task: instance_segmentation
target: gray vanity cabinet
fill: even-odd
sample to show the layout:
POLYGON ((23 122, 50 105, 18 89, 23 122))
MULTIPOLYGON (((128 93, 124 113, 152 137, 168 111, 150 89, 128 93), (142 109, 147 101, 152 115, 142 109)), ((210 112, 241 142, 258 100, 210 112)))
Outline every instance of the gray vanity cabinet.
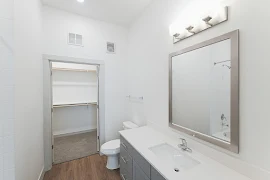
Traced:
POLYGON ((125 139, 121 137, 120 140, 120 174, 122 180, 131 180, 133 179, 132 174, 133 176, 133 159, 131 155, 132 153, 132 147, 125 139))
POLYGON ((120 164, 120 175, 122 180, 132 180, 132 175, 127 171, 128 170, 122 167, 121 166, 120 164))
POLYGON ((133 161, 133 180, 150 180, 148 176, 144 173, 140 166, 135 162, 137 161, 133 161))
POLYGON ((122 136, 120 138, 121 143, 120 150, 120 173, 122 180, 166 180, 163 176, 159 174, 157 170, 150 165, 148 161, 143 158, 122 136))
POLYGON ((167 180, 161 175, 160 174, 155 168, 151 167, 151 179, 154 180, 167 180))
POLYGON ((133 164, 132 158, 129 154, 124 148, 123 146, 120 146, 120 167, 126 169, 129 174, 132 175, 132 170, 133 166, 132 162, 133 164))
POLYGON ((135 163, 133 162, 136 162, 137 165, 149 179, 151 175, 151 166, 149 162, 148 164, 148 161, 143 158, 135 149, 132 150, 133 164, 133 168, 134 170, 134 165, 135 163))

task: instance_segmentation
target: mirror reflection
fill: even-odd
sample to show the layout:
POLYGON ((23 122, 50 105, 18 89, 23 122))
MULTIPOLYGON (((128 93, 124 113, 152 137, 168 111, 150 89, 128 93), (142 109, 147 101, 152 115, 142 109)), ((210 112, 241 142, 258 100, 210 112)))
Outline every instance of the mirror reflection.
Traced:
POLYGON ((224 141, 230 142, 231 137, 230 136, 231 102, 230 98, 231 96, 231 40, 227 39, 189 52, 172 57, 171 64, 171 101, 172 123, 224 141))

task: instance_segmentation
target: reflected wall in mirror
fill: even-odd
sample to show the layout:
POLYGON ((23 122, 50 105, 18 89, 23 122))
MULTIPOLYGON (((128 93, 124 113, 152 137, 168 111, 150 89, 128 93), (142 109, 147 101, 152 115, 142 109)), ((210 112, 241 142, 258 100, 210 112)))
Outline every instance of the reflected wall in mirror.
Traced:
POLYGON ((170 126, 174 128, 194 136, 232 151, 238 153, 239 136, 238 127, 239 118, 238 81, 238 30, 232 32, 185 49, 170 55, 170 126))

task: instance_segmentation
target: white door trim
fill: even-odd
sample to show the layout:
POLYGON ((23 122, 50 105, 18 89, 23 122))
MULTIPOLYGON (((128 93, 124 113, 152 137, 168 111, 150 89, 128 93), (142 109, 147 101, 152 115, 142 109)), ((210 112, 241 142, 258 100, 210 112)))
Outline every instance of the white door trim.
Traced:
POLYGON ((98 76, 99 84, 99 126, 99 144, 103 144, 105 141, 105 65, 103 60, 96 60, 80 58, 49 55, 43 55, 43 70, 44 68, 43 75, 44 75, 43 82, 43 106, 44 112, 43 116, 44 120, 44 155, 45 167, 44 166, 45 171, 51 170, 53 162, 52 157, 53 159, 52 148, 52 128, 51 119, 52 99, 52 93, 50 89, 51 87, 51 73, 50 62, 58 62, 75 63, 95 65, 99 65, 99 78, 98 76))

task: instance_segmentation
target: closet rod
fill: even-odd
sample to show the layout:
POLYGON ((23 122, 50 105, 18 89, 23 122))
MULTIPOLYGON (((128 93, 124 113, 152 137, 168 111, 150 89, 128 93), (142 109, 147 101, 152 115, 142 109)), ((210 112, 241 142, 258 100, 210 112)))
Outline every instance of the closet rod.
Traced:
POLYGON ((142 96, 138 97, 129 95, 125 97, 128 97, 126 98, 133 99, 144 100, 144 97, 142 96))
POLYGON ((96 70, 86 69, 79 69, 65 68, 61 68, 53 67, 52 70, 64 71, 68 71, 83 72, 96 72, 96 70))
POLYGON ((215 65, 222 63, 232 61, 230 60, 224 60, 226 61, 214 62, 214 66, 215 65))
POLYGON ((90 103, 81 103, 69 104, 65 104, 53 105, 53 109, 54 108, 69 107, 82 106, 97 105, 97 103, 96 102, 92 102, 90 103))

